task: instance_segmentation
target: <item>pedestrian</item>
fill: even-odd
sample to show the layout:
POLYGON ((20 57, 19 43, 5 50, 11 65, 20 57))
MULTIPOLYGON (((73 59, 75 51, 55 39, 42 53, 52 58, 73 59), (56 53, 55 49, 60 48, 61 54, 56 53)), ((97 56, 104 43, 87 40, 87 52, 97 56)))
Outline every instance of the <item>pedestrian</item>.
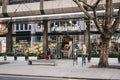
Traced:
POLYGON ((85 44, 83 44, 82 47, 82 59, 84 62, 85 64, 86 62, 86 55, 87 49, 85 44))
POLYGON ((50 52, 50 48, 48 48, 47 51, 47 55, 46 59, 49 60, 51 59, 50 52))

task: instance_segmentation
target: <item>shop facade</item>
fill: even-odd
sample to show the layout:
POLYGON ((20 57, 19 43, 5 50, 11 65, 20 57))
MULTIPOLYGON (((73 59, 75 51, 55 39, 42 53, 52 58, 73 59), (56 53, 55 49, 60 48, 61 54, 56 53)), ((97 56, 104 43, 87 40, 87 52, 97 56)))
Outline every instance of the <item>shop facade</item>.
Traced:
MULTIPOLYGON (((48 21, 48 38, 47 36, 48 40, 48 46, 51 50, 51 55, 53 55, 53 58, 71 58, 72 56, 73 51, 74 47, 73 45, 75 44, 79 46, 80 47, 84 41, 84 29, 85 31, 87 26, 85 21, 78 19, 67 19, 69 20, 65 19, 67 20, 52 20, 48 21)), ((13 38, 13 40, 15 44, 12 45, 18 44, 19 50, 20 51, 22 51, 24 53, 33 53, 37 54, 41 53, 42 55, 43 51, 43 31, 44 27, 39 23, 29 24, 22 23, 18 23, 13 25, 13 34, 15 34, 13 38)))
MULTIPOLYGON (((100 35, 94 27, 96 25, 93 23, 91 23, 92 21, 81 19, 83 18, 77 18, 75 19, 65 19, 53 20, 49 20, 47 24, 48 28, 47 35, 48 33, 47 39, 48 37, 48 47, 50 48, 51 52, 51 54, 52 58, 56 58, 56 59, 60 58, 65 59, 72 58, 74 51, 75 48, 79 49, 78 50, 78 55, 82 54, 81 53, 82 48, 82 44, 85 43, 85 33, 87 26, 90 26, 90 36, 89 34, 90 40, 90 45, 86 45, 89 46, 90 46, 90 50, 98 52, 100 49, 100 35)), ((13 27, 13 32, 12 30, 13 38, 13 50, 14 52, 14 48, 19 48, 16 50, 24 55, 28 55, 32 53, 36 55, 36 56, 39 54, 43 54, 44 50, 43 52, 44 45, 43 47, 43 40, 44 42, 43 35, 44 27, 38 22, 32 22, 31 24, 25 23, 14 23, 12 27, 13 27)), ((112 42, 110 43, 119 43, 119 34, 117 33, 111 38, 112 42)), ((3 43, 2 41, 1 48, 1 52, 5 52, 6 48, 6 43, 3 43)), ((111 47, 111 51, 114 50, 115 50, 115 45, 113 44, 114 46, 111 47)), ((6 38, 4 36, 4 40, 2 37, 1 39, 3 40, 0 40, 6 42, 6 38)), ((119 44, 118 47, 119 49, 119 44)))
MULTIPOLYGON (((1 20, 1 21, 4 20, 7 22, 7 26, 11 27, 12 24, 12 26, 12 34, 10 34, 11 33, 9 29, 8 32, 9 34, 7 38, 6 36, 6 32, 4 35, 2 35, 8 39, 6 39, 7 44, 11 43, 12 42, 8 41, 13 39, 13 47, 20 47, 20 50, 18 51, 21 51, 26 54, 32 53, 33 52, 36 54, 43 53, 45 54, 48 47, 50 47, 52 52, 50 53, 57 53, 56 56, 58 58, 67 58, 71 56, 74 52, 74 48, 76 44, 81 49, 80 45, 81 46, 84 41, 90 48, 91 43, 95 43, 96 41, 96 44, 92 44, 96 47, 91 49, 95 50, 99 48, 95 46, 99 44, 97 43, 100 43, 100 37, 99 33, 95 27, 95 24, 88 20, 84 20, 84 15, 82 12, 78 12, 80 11, 77 5, 71 0, 44 0, 37 1, 39 0, 32 1, 35 3, 24 2, 24 0, 18 0, 22 3, 18 4, 15 4, 18 2, 14 0, 3 0, 2 10, 0 14, 1 20), (86 30, 88 30, 89 32, 89 29, 86 29, 89 25, 90 26, 90 32, 89 37, 86 37, 85 35, 86 30), (62 5, 59 5, 60 1, 62 5), (52 3, 54 5, 48 5, 52 3), (12 38, 12 39, 9 37, 12 35, 12 38), (10 23, 11 25, 9 26, 8 24, 10 23), (25 3, 22 5, 20 4, 25 3)), ((103 11, 101 7, 99 10, 98 8, 97 15, 98 13, 100 17, 103 16, 104 10, 103 11)), ((114 11, 114 13, 115 15, 117 11, 115 11, 118 7, 116 6, 119 5, 119 1, 115 1, 113 6, 116 8, 114 11)), ((93 1, 89 2, 89 0, 88 1, 89 4, 94 3, 93 1)), ((102 4, 101 2, 100 6, 102 4)), ((89 11, 90 13, 92 12, 90 11, 89 11)))

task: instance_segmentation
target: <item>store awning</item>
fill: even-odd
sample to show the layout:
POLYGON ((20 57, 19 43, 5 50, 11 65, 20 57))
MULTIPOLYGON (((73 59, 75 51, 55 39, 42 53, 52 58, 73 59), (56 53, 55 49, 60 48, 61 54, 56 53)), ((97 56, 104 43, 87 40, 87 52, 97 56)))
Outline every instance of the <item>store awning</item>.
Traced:
MULTIPOLYGON (((0 18, 0 22, 4 20, 5 21, 10 22, 8 21, 17 22, 30 22, 43 20, 47 20, 60 19, 68 19, 77 18, 84 17, 84 13, 82 12, 75 12, 73 13, 68 13, 54 14, 40 15, 30 16, 26 16, 14 17, 0 18)), ((101 10, 97 11, 98 16, 104 16, 105 14, 105 10, 101 10)), ((114 9, 113 14, 113 15, 117 15, 117 13, 119 9, 114 9)), ((92 10, 91 12, 90 10, 89 13, 93 14, 92 10)))

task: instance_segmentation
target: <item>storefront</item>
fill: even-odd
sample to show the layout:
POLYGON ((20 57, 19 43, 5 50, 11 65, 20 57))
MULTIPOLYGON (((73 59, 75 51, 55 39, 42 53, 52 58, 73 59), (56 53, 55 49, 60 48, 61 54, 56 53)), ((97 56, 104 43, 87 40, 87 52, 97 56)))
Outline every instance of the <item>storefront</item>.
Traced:
MULTIPOLYGON (((86 22, 84 20, 80 19, 67 19, 65 20, 49 20, 48 23, 48 47, 50 47, 51 51, 52 58, 71 58, 72 56, 73 51, 74 47, 73 45, 75 44, 80 46, 80 44, 81 46, 84 40, 84 31, 86 28, 86 22)), ((23 23, 20 23, 18 27, 18 23, 13 26, 14 28, 14 32, 15 36, 13 38, 14 43, 18 45, 19 51, 21 51, 25 54, 33 53, 38 54, 42 54, 43 52, 43 32, 44 28, 40 24, 36 22, 36 24, 34 21, 34 24, 27 24, 27 25, 23 23), (20 24, 22 24, 23 28, 22 29, 20 24), (30 27, 29 25, 31 25, 31 29, 30 27)))
MULTIPOLYGON (((85 39, 84 36, 84 32, 86 29, 87 25, 86 23, 87 21, 81 18, 77 19, 67 19, 53 20, 49 20, 47 26, 48 24, 48 47, 50 47, 51 51, 52 58, 71 58, 74 52, 74 48, 76 47, 76 44, 78 48, 81 49, 81 46, 85 39)), ((39 54, 43 54, 43 33, 44 27, 40 25, 41 24, 37 22, 33 22, 33 24, 23 23, 19 23, 19 27, 18 24, 14 23, 15 24, 13 29, 13 40, 16 45, 17 43, 17 46, 22 53, 26 54, 33 53, 37 55, 39 54), (21 24, 23 25, 20 25, 21 24)), ((100 49, 100 34, 93 31, 95 30, 95 31, 97 30, 92 27, 96 25, 92 23, 91 25, 90 23, 91 28, 90 37, 90 50, 92 50, 96 51, 100 49), (94 32, 93 34, 92 31, 94 32), (95 29, 93 30, 91 29, 95 29)), ((3 46, 3 42, 0 43, 2 43, 0 48, 1 52, 5 52, 6 50, 6 45, 5 47, 6 41, 4 37, 4 44, 3 46), (4 48, 2 47, 4 46, 4 48)), ((117 34, 118 39, 116 42, 115 37, 116 36, 113 36, 114 42, 119 43, 119 34, 117 34)), ((1 37, 0 39, 2 39, 1 41, 3 40, 1 37)), ((14 49, 14 46, 13 47, 14 49)))

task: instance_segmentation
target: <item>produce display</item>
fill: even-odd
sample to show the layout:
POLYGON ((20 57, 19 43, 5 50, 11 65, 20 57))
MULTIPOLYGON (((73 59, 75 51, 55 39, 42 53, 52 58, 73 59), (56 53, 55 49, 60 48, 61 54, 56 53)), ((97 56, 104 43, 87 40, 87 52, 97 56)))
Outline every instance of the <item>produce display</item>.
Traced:
POLYGON ((53 48, 57 47, 56 46, 56 44, 54 43, 49 43, 48 47, 53 48))
MULTIPOLYGON (((30 54, 28 53, 33 53, 37 55, 42 54, 43 54, 43 43, 35 43, 33 48, 30 47, 30 44, 19 43, 15 43, 13 46, 13 47, 16 51, 17 52, 21 52, 25 54, 26 55, 30 54), (28 47, 28 45, 29 45, 29 46, 28 47)), ((56 47, 56 44, 54 43, 49 43, 48 46, 51 50, 52 49, 56 47)))
POLYGON ((39 54, 43 54, 43 43, 37 43, 35 44, 33 50, 34 48, 33 52, 38 55, 39 54))

